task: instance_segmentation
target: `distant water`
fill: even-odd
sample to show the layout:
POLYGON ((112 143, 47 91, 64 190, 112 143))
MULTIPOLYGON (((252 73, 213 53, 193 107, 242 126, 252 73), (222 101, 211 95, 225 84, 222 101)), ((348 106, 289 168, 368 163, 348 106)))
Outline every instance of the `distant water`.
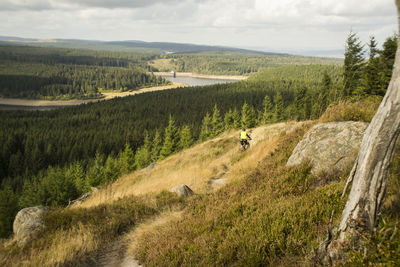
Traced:
MULTIPOLYGON (((186 84, 190 86, 203 86, 207 85, 220 84, 237 82, 237 80, 227 79, 216 79, 206 78, 184 77, 176 77, 176 78, 168 76, 163 77, 172 82, 182 83, 186 84)), ((0 110, 26 110, 33 111, 38 110, 42 111, 51 110, 62 108, 67 106, 27 106, 5 105, 1 105, 0 103, 0 110)))
POLYGON ((176 78, 168 76, 164 76, 164 78, 172 82, 182 83, 186 84, 190 86, 203 86, 208 85, 219 84, 228 83, 237 82, 237 80, 227 79, 215 79, 205 78, 185 77, 176 77, 176 78))
POLYGON ((28 106, 10 105, 4 105, 0 104, 0 110, 19 110, 34 111, 38 110, 39 111, 44 111, 57 109, 65 107, 68 107, 66 106, 28 106))

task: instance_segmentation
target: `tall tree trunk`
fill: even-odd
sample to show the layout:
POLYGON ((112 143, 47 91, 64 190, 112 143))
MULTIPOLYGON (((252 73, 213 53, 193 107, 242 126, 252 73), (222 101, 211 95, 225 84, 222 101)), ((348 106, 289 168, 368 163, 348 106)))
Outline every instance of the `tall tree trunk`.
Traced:
MULTIPOLYGON (((341 220, 339 225, 333 232, 332 240, 328 240, 324 245, 323 252, 326 261, 343 259, 345 247, 355 248, 359 246, 360 242, 360 235, 366 231, 374 231, 376 224, 377 214, 382 206, 385 195, 388 169, 392 156, 396 140, 400 131, 400 45, 398 45, 392 76, 388 89, 377 111, 365 133, 361 145, 358 158, 349 176, 344 192, 345 193, 349 184, 352 183, 352 187, 347 202, 343 211, 341 220)), ((400 0, 396 0, 398 15, 400 18, 400 0)))

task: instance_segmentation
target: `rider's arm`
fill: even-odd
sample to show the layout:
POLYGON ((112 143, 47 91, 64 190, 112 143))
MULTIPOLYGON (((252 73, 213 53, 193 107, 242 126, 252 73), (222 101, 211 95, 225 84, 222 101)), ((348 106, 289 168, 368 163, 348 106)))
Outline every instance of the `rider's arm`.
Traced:
POLYGON ((253 139, 247 134, 247 137, 251 140, 253 139))

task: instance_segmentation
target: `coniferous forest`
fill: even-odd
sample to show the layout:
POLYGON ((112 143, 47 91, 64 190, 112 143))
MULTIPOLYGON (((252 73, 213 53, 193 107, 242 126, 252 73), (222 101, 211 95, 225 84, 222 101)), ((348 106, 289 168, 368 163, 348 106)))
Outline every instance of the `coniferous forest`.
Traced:
POLYGON ((144 62, 153 59, 153 55, 112 52, 92 51, 84 51, 69 49, 26 47, 11 46, 0 46, 0 96, 37 99, 67 99, 98 98, 102 96, 100 90, 132 91, 139 88, 160 85, 168 82, 161 77, 157 77, 146 72, 154 70, 144 62))
MULTIPOLYGON (((344 99, 357 99, 374 96, 379 98, 384 95, 390 76, 396 49, 396 36, 389 37, 379 50, 373 37, 367 46, 362 45, 356 34, 351 33, 346 41, 346 51, 344 65, 330 64, 310 64, 269 66, 259 70, 245 81, 200 87, 188 87, 150 93, 48 111, 0 111, 0 183, 0 237, 6 237, 12 232, 12 222, 17 211, 24 207, 42 204, 52 206, 63 206, 95 186, 103 185, 116 179, 123 174, 146 166, 194 144, 217 135, 226 130, 253 127, 262 124, 291 120, 318 119, 329 105, 344 99)), ((166 82, 144 72, 152 69, 146 62, 156 59, 151 55, 113 52, 29 48, 29 53, 23 48, 0 47, 0 62, 3 72, 0 82, 1 94, 9 96, 37 97, 67 95, 74 96, 99 97, 97 88, 130 90, 147 84, 157 84, 166 82), (63 91, 59 88, 68 88, 73 91, 63 91), (77 89, 66 85, 75 84, 77 89), (15 88, 29 89, 19 91, 15 88), (61 53, 69 53, 68 57, 61 53)))

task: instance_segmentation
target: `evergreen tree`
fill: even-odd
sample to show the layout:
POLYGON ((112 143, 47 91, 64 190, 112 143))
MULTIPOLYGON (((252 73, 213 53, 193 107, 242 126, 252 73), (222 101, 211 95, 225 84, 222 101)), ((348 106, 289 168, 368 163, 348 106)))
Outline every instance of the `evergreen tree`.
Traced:
POLYGON ((306 103, 307 88, 305 87, 299 87, 295 92, 295 100, 294 104, 297 112, 296 120, 301 121, 305 119, 306 117, 305 111, 306 103))
POLYGON ((104 172, 104 176, 102 182, 102 184, 105 184, 116 180, 121 174, 121 169, 118 163, 118 160, 113 158, 111 155, 109 155, 105 163, 104 172))
POLYGON ((162 143, 163 141, 161 136, 158 130, 156 130, 153 140, 151 150, 151 160, 152 162, 156 162, 159 158, 161 149, 162 147, 162 143))
POLYGON ((80 195, 86 192, 90 189, 87 185, 85 172, 80 162, 78 162, 70 166, 66 173, 66 176, 73 181, 79 195, 80 195))
POLYGON ((253 106, 250 106, 245 102, 242 107, 241 115, 241 126, 245 128, 253 128, 256 124, 256 116, 255 111, 253 106))
POLYGON ((360 82, 362 75, 363 71, 364 61, 363 54, 364 56, 363 46, 359 40, 356 34, 351 31, 346 41, 345 49, 344 70, 343 74, 344 82, 343 93, 342 93, 345 97, 354 95, 358 88, 356 87, 360 86, 360 82))
POLYGON ((134 155, 133 151, 128 143, 126 143, 125 146, 124 150, 120 155, 119 162, 120 160, 120 165, 121 173, 127 173, 131 172, 134 168, 134 155))
POLYGON ((241 119, 240 114, 237 109, 236 107, 235 107, 232 113, 232 114, 234 129, 238 129, 241 128, 241 119))
POLYGON ((224 128, 225 130, 229 130, 234 128, 234 124, 233 115, 232 109, 229 109, 229 111, 225 113, 224 118, 224 128))
POLYGON ((3 185, 0 191, 0 238, 7 238, 10 233, 12 233, 12 229, 13 223, 15 216, 18 211, 18 199, 11 186, 12 185, 3 185))
POLYGON ((262 113, 260 122, 263 124, 269 123, 272 121, 273 113, 273 107, 271 99, 269 95, 265 95, 263 102, 263 111, 262 113))
POLYGON ((181 129, 180 133, 179 148, 180 149, 184 149, 188 148, 192 145, 194 141, 191 132, 190 127, 187 125, 186 125, 181 129))
POLYGON ((224 127, 221 116, 220 117, 220 112, 216 105, 214 105, 214 107, 211 122, 211 134, 212 136, 216 136, 223 132, 224 128, 224 127))
MULTIPOLYGON (((93 187, 100 185, 103 180, 104 174, 104 156, 98 152, 97 151, 94 161, 93 165, 89 168, 87 175, 87 181, 89 186, 95 186, 93 187)), ((125 165, 125 161, 121 163, 122 170, 124 170, 125 165)))
POLYGON ((36 206, 42 204, 41 201, 39 194, 39 189, 40 185, 37 178, 29 179, 24 180, 24 184, 23 184, 20 196, 18 200, 18 206, 21 207, 25 207, 36 206))
POLYGON ((307 93, 305 97, 304 105, 303 109, 304 119, 307 120, 311 118, 312 114, 312 107, 313 105, 312 100, 312 96, 310 92, 308 90, 307 93))
POLYGON ((280 92, 277 92, 277 93, 274 100, 275 104, 274 108, 273 121, 275 122, 279 122, 283 120, 284 118, 284 104, 282 96, 280 92))
POLYGON ((162 148, 160 152, 160 159, 163 159, 175 152, 177 148, 179 135, 178 130, 179 129, 175 126, 175 122, 171 114, 169 118, 169 123, 167 127, 165 128, 164 141, 162 148))
POLYGON ((375 95, 379 94, 380 84, 379 75, 379 71, 380 71, 378 55, 379 51, 377 48, 377 43, 374 37, 372 36, 368 45, 369 49, 369 58, 368 62, 365 67, 363 80, 362 81, 362 86, 364 90, 364 93, 368 95, 375 95))
POLYGON ((200 133, 200 137, 199 137, 201 141, 205 141, 206 140, 210 137, 211 137, 212 133, 212 129, 211 118, 208 111, 203 119, 200 133))
POLYGON ((323 113, 326 109, 329 103, 332 99, 329 99, 330 93, 331 91, 332 93, 332 80, 329 74, 325 71, 323 75, 321 92, 320 93, 320 97, 319 101, 321 104, 321 109, 323 113))
POLYGON ((383 46, 383 50, 380 53, 379 61, 380 70, 379 77, 380 75, 379 81, 380 79, 380 88, 377 94, 382 96, 385 94, 391 78, 395 57, 397 46, 397 41, 398 37, 396 34, 386 39, 382 46, 383 46))
POLYGON ((151 162, 151 144, 149 135, 146 131, 143 147, 142 145, 137 151, 135 155, 135 161, 134 166, 135 164, 136 169, 140 169, 145 167, 149 165, 151 162))

